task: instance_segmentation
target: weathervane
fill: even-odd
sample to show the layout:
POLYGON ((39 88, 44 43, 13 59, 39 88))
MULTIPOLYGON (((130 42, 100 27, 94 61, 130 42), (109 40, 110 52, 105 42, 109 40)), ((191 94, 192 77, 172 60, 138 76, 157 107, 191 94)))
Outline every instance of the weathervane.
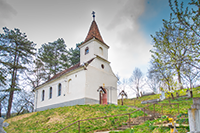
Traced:
POLYGON ((95 20, 95 12, 94 11, 92 12, 93 16, 93 20, 95 20))

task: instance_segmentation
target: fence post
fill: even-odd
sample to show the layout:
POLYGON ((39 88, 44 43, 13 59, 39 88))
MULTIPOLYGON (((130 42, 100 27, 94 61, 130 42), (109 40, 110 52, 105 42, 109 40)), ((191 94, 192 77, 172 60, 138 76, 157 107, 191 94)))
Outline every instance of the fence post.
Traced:
POLYGON ((131 130, 130 119, 130 113, 129 116, 129 127, 131 130))
POLYGON ((155 103, 154 105, 154 118, 155 116, 155 103))
POLYGON ((144 109, 143 113, 144 111, 144 122, 145 120, 145 106, 144 109))
POLYGON ((79 133, 80 133, 80 121, 78 121, 78 129, 79 133))

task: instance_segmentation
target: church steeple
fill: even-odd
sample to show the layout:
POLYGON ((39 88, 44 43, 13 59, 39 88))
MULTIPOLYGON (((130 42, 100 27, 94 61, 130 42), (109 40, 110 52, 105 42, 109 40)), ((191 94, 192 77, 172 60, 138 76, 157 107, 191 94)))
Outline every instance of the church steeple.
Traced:
POLYGON ((102 38, 97 25, 95 21, 95 12, 94 11, 92 12, 93 16, 93 20, 88 33, 86 38, 84 42, 86 42, 91 39, 94 38, 95 38, 103 43, 104 43, 103 39, 102 38))
POLYGON ((93 20, 88 33, 83 43, 82 43, 78 46, 80 49, 80 62, 81 64, 90 60, 94 58, 100 58, 107 62, 108 58, 108 52, 109 46, 105 43, 104 42, 100 33, 96 22, 95 21, 95 14, 93 11, 92 14, 93 20))

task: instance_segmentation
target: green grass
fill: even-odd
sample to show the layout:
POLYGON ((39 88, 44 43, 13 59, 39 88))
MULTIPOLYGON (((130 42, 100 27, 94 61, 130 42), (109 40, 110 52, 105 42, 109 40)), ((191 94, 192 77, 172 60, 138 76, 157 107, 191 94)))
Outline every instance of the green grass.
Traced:
MULTIPOLYGON (((180 97, 178 98, 173 99, 175 100, 170 99, 170 102, 173 103, 179 103, 179 109, 180 113, 178 115, 178 109, 177 105, 171 105, 163 106, 163 115, 166 116, 170 115, 172 116, 176 116, 175 119, 177 123, 181 125, 184 124, 188 124, 188 110, 191 106, 193 104, 193 100, 192 98, 180 97)), ((157 122, 158 123, 163 123, 164 121, 168 122, 167 121, 165 117, 163 119, 163 117, 156 120, 151 121, 147 121, 144 123, 140 125, 133 126, 132 129, 127 129, 123 131, 117 132, 110 132, 113 133, 170 133, 170 129, 168 127, 162 126, 161 127, 155 126, 157 122)), ((160 98, 158 97, 160 96, 158 93, 157 95, 145 96, 138 99, 125 99, 124 101, 124 105, 128 105, 135 106, 141 108, 141 107, 145 107, 148 104, 141 104, 141 100, 142 101, 160 98)), ((161 107, 162 103, 169 103, 169 99, 165 99, 157 105, 155 105, 155 111, 162 114, 162 109, 161 107)), ((184 126, 179 126, 181 127, 177 128, 178 132, 185 133, 189 132, 189 126, 183 127, 184 126)), ((193 89, 193 97, 200 97, 200 87, 198 87, 193 89)), ((153 106, 150 106, 148 109, 153 111, 154 110, 153 106)), ((185 88, 184 91, 183 90, 182 95, 186 95, 186 93, 183 93, 187 90, 185 88)), ((122 101, 118 101, 119 104, 122 101)))
MULTIPOLYGON (((155 108, 156 112, 157 112, 164 115, 178 115, 178 106, 176 105, 163 105, 163 112, 162 109, 162 103, 166 103, 169 104, 169 99, 166 99, 161 102, 158 103, 160 104, 155 105, 155 108)), ((173 103, 179 103, 179 113, 187 114, 189 109, 193 103, 193 99, 191 98, 184 97, 181 97, 177 98, 173 99, 175 100, 170 99, 170 102, 173 103)), ((145 96, 138 99, 124 99, 124 105, 127 105, 139 107, 139 108, 147 106, 147 104, 141 104, 141 102, 147 100, 158 99, 160 96, 160 94, 155 94, 157 95, 145 96)), ((200 87, 198 87, 193 89, 193 96, 196 97, 200 97, 200 87)), ((151 105, 148 109, 152 111, 154 110, 154 107, 152 106, 151 105)), ((187 94, 185 93, 186 89, 185 88, 181 94, 183 95, 187 94)), ((121 101, 119 99, 118 103, 119 105, 121 101)), ((175 97, 175 94, 174 95, 175 97)))
MULTIPOLYGON (((129 113, 136 110, 127 106, 130 105, 139 107, 143 107, 147 104, 141 104, 141 101, 155 99, 159 98, 159 95, 153 95, 151 96, 145 96, 138 99, 124 99, 124 106, 118 105, 80 105, 65 107, 61 107, 38 112, 35 112, 14 117, 6 120, 9 124, 9 127, 4 128, 6 132, 11 133, 46 133, 53 132, 57 131, 74 122, 78 120, 105 116, 129 113)), ((81 133, 93 133, 94 131, 105 130, 113 130, 120 126, 124 125, 128 120, 128 116, 117 116, 115 117, 106 118, 102 119, 85 121, 80 124, 81 129, 81 133)), ((183 119, 183 117, 187 118, 187 110, 192 106, 193 102, 191 98, 187 98, 181 97, 183 98, 178 98, 174 100, 171 99, 171 103, 179 103, 180 113, 178 115, 177 105, 167 106, 163 106, 163 112, 165 116, 169 114, 177 116, 177 123, 187 123, 189 119, 183 119)), ((132 133, 130 132, 139 133, 158 133, 169 132, 169 128, 164 126, 159 127, 154 125, 159 121, 166 121, 165 117, 155 120, 151 121, 147 121, 140 125, 133 126, 133 129, 128 129, 120 133, 132 133)), ((64 132, 74 133, 78 132, 78 125, 77 123, 71 126, 63 131, 64 132)), ((194 97, 200 97, 200 88, 193 88, 193 93, 194 97)), ((143 116, 144 115, 142 111, 139 111, 131 115, 131 118, 135 118, 139 116, 143 116)), ((177 130, 182 133, 186 133, 188 131, 188 127, 182 127, 177 130)), ((155 105, 156 112, 161 112, 161 105, 155 105)), ((159 103, 169 103, 168 99, 167 99, 159 103)), ((153 105, 148 108, 153 111, 153 105)))
MULTIPOLYGON (((61 107, 53 109, 21 115, 16 117, 11 118, 6 120, 10 125, 6 128, 5 129, 6 132, 11 133, 27 133, 25 132, 37 133, 54 132, 61 129, 70 124, 78 120, 91 118, 107 116, 112 115, 122 114, 132 112, 136 109, 134 109, 126 106, 108 105, 100 105, 96 104, 98 105, 80 105, 65 107, 61 107)), ((84 121, 80 123, 80 130, 85 133, 92 132, 99 130, 108 130, 115 129, 120 126, 123 124, 121 123, 126 123, 128 119, 128 118, 127 114, 126 116, 118 116, 107 118, 106 118, 95 120, 84 121)), ((78 123, 66 129, 62 132, 71 132, 73 133, 78 131, 78 123)), ((139 111, 138 112, 131 115, 131 117, 135 117, 144 115, 143 114, 143 112, 139 111)))
MULTIPOLYGON (((133 126, 131 129, 127 129, 123 131, 112 131, 109 133, 170 133, 170 130, 168 126, 167 128, 166 124, 164 125, 163 123, 167 123, 167 119, 166 116, 152 121, 144 121, 146 122, 140 125, 133 126), (157 124, 160 124, 160 126, 157 126, 157 124)), ((181 126, 177 128, 178 132, 182 133, 186 133, 189 132, 189 128, 188 126, 186 127, 181 126)))

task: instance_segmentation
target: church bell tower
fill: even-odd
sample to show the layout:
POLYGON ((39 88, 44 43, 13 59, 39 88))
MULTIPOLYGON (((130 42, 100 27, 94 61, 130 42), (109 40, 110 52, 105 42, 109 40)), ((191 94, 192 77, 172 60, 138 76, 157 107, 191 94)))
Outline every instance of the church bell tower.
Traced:
POLYGON ((80 63, 82 64, 98 56, 99 57, 107 61, 108 59, 108 51, 109 47, 103 40, 98 28, 97 24, 95 20, 95 13, 94 11, 92 12, 93 16, 93 20, 88 33, 84 41, 80 46, 79 44, 80 52, 80 63))

